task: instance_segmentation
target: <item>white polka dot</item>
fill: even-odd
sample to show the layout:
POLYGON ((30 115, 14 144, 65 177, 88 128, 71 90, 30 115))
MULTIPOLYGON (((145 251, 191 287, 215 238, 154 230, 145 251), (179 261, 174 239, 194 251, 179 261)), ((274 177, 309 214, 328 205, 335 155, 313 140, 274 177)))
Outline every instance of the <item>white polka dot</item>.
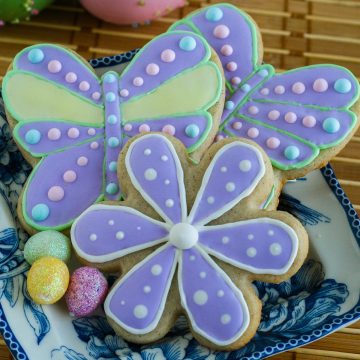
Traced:
POLYGON ((206 292, 203 290, 198 290, 194 293, 193 298, 194 302, 198 305, 202 305, 206 304, 208 300, 208 296, 206 292))
POLYGON ((118 240, 122 240, 125 236, 124 232, 120 231, 119 230, 116 234, 116 239, 118 240))
POLYGON ((250 240, 253 240, 254 239, 254 235, 252 234, 248 234, 248 237, 246 237, 250 240))
POLYGON ((228 182, 225 187, 228 192, 233 192, 235 189, 235 184, 232 182, 228 182))
POLYGON ((223 166, 224 167, 221 167, 220 171, 224 173, 227 172, 227 167, 223 166))
POLYGON ((121 303, 121 305, 125 305, 125 301, 123 300, 119 303, 121 303))
POLYGON ((219 290, 218 292, 217 290, 217 296, 219 297, 223 297, 224 295, 224 291, 223 290, 219 290))
POLYGON ((213 196, 209 196, 207 199, 208 204, 213 204, 215 200, 213 196))
POLYGON ((275 256, 280 255, 282 252, 282 246, 278 243, 272 243, 269 248, 271 254, 275 256))
POLYGON ((246 253, 248 257, 255 257, 257 253, 257 252, 256 248, 252 247, 251 247, 247 249, 246 253))
POLYGON ((171 208, 174 206, 174 201, 171 199, 167 199, 165 203, 166 207, 171 208))
POLYGON ((229 237, 225 236, 222 238, 222 243, 225 244, 227 244, 229 241, 230 240, 229 237))
POLYGON ((137 230, 141 230, 141 227, 139 226, 138 225, 137 230))
POLYGON ((89 237, 90 240, 92 241, 96 241, 97 239, 97 235, 94 233, 92 233, 89 237))
POLYGON ((114 226, 114 220, 110 220, 109 219, 108 224, 112 226, 113 224, 114 226))
POLYGON ((144 173, 144 176, 146 180, 151 181, 155 180, 157 178, 157 174, 156 170, 152 168, 148 168, 144 173))
POLYGON ((274 231, 272 230, 268 230, 267 234, 270 236, 273 236, 274 235, 274 231))
POLYGON ((151 154, 151 150, 149 149, 145 149, 144 151, 144 155, 149 156, 151 154))
POLYGON ((161 160, 165 162, 168 161, 168 156, 164 155, 162 155, 161 158, 161 160))
POLYGON ((195 260, 195 256, 193 255, 192 255, 188 258, 192 261, 194 261, 195 260))
POLYGON ((156 276, 160 275, 162 273, 162 269, 161 265, 157 264, 155 265, 153 265, 151 269, 151 273, 156 276))
POLYGON ((242 160, 241 162, 240 160, 239 166, 240 170, 244 172, 248 172, 251 168, 252 166, 250 161, 248 160, 242 160))
POLYGON ((206 272, 200 272, 200 278, 205 278, 206 276, 206 272))
POLYGON ((147 316, 148 312, 148 310, 146 306, 141 304, 136 306, 135 307, 133 313, 136 318, 141 319, 145 318, 147 316))
POLYGON ((170 180, 167 179, 164 181, 165 185, 169 185, 170 184, 170 180))
POLYGON ((144 286, 143 290, 145 294, 146 293, 150 293, 151 291, 151 287, 149 286, 144 286))
POLYGON ((224 314, 222 315, 220 320, 223 325, 224 325, 228 324, 231 320, 231 316, 228 314, 224 314))

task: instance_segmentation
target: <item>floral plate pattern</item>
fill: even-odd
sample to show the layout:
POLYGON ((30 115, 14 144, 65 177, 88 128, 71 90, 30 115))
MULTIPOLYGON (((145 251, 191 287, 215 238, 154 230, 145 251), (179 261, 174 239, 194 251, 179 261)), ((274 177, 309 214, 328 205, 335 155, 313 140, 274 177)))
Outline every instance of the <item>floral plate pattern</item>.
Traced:
MULTIPOLYGON (((288 211, 298 218, 306 227, 310 237, 310 251, 308 259, 298 273, 289 280, 277 285, 258 282, 253 283, 263 303, 262 320, 256 335, 248 345, 238 351, 228 352, 215 352, 201 346, 190 334, 184 318, 180 318, 166 338, 161 343, 144 346, 127 343, 113 332, 101 310, 92 316, 83 318, 70 318, 63 302, 50 306, 40 306, 31 301, 26 288, 26 275, 29 265, 24 261, 22 250, 28 235, 20 228, 15 210, 21 189, 31 169, 22 157, 11 137, 0 93, 0 330, 10 350, 16 359, 87 360, 99 359, 150 360, 214 359, 218 360, 261 359, 316 340, 360 318, 360 265, 360 221, 349 200, 341 188, 330 165, 294 182, 289 182, 283 190, 280 209, 288 211)), ((137 52, 132 51, 121 55, 89 61, 91 65, 100 73, 110 66, 120 72, 137 52)), ((115 279, 109 277, 110 282, 115 279)))

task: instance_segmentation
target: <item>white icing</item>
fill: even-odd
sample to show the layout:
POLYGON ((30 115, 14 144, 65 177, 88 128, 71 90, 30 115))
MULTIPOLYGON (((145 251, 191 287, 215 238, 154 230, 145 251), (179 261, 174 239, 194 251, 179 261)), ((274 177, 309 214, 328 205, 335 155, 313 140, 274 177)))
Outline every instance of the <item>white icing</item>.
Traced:
POLYGON ((200 272, 200 275, 199 273, 200 278, 206 278, 206 272, 200 272))
POLYGON ((193 261, 197 258, 193 255, 192 255, 188 258, 192 261, 193 261))
POLYGON ((157 172, 156 170, 152 168, 149 168, 145 170, 144 175, 145 179, 149 181, 152 181, 156 179, 157 177, 157 172))
POLYGON ((250 170, 252 166, 250 161, 248 160, 242 160, 241 162, 240 160, 239 166, 240 170, 244 172, 246 172, 250 171, 250 170))
POLYGON ((151 155, 151 149, 145 149, 144 151, 144 155, 148 156, 151 155))
POLYGON ((114 225, 114 220, 109 220, 108 223, 110 226, 114 225))
POLYGON ((146 306, 141 304, 137 305, 136 305, 133 312, 134 316, 139 319, 142 319, 146 317, 148 313, 148 310, 146 306))
POLYGON ((118 231, 116 234, 116 238, 117 240, 121 240, 124 239, 125 235, 123 231, 118 231))
POLYGON ((248 234, 247 238, 249 239, 247 240, 253 240, 254 239, 254 235, 252 234, 248 234))
POLYGON ((151 291, 151 287, 149 286, 144 286, 143 290, 145 294, 146 293, 150 293, 151 291))
POLYGON ((209 196, 207 199, 208 204, 213 204, 215 202, 215 198, 213 196, 209 196))
POLYGON ((197 243, 199 235, 197 229, 191 225, 187 223, 178 223, 171 228, 169 236, 170 240, 169 240, 171 244, 178 248, 182 250, 192 248, 197 243))
POLYGON ((222 243, 225 244, 227 244, 229 241, 230 240, 229 237, 225 236, 222 238, 222 243))
POLYGON ((162 266, 158 264, 154 265, 153 265, 151 269, 151 273, 155 276, 159 276, 162 272, 162 266))
POLYGON ((282 246, 278 243, 272 243, 269 248, 270 252, 273 256, 277 256, 281 254, 282 252, 282 246))
POLYGON ((223 290, 219 290, 217 293, 218 298, 219 297, 223 297, 224 295, 224 291, 223 290))
POLYGON ((168 157, 166 155, 162 155, 161 158, 161 160, 165 162, 168 161, 168 157))
POLYGON ((246 252, 247 256, 251 257, 255 257, 257 253, 257 252, 256 248, 252 247, 251 247, 247 249, 246 252))
POLYGON ((165 185, 169 185, 170 184, 170 180, 167 179, 164 181, 165 185))
POLYGON ((222 315, 220 320, 223 325, 224 325, 228 324, 231 320, 231 316, 228 314, 224 314, 222 315))
POLYGON ((92 241, 96 241, 97 239, 97 235, 94 233, 92 233, 89 237, 90 240, 92 241))
POLYGON ((208 294, 203 290, 198 290, 194 293, 193 298, 193 299, 196 304, 201 306, 206 304, 208 300, 208 294))
POLYGON ((274 235, 274 231, 272 230, 270 230, 266 233, 270 236, 273 236, 274 235))
POLYGON ((226 166, 222 166, 220 169, 220 171, 224 173, 227 172, 227 167, 226 166))
POLYGON ((167 199, 165 203, 166 207, 171 208, 174 206, 174 200, 170 199, 167 199))
POLYGON ((235 189, 235 184, 232 182, 228 182, 225 187, 226 189, 226 191, 231 192, 233 192, 235 189))

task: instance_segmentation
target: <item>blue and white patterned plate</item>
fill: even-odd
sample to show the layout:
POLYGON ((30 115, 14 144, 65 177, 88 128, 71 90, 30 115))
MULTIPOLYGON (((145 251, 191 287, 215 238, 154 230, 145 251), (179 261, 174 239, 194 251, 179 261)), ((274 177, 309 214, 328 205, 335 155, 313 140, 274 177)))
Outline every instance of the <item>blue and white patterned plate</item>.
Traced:
MULTIPOLYGON (((180 319, 173 329, 161 343, 143 346, 127 343, 113 332, 101 311, 89 317, 76 319, 69 316, 63 302, 49 306, 39 306, 31 301, 26 288, 26 273, 29 267, 22 257, 22 250, 28 236, 19 226, 15 211, 19 195, 30 169, 13 142, 6 120, 0 92, 0 330, 15 359, 89 360, 98 359, 150 360, 213 359, 217 360, 260 359, 316 340, 360 318, 360 221, 349 200, 341 188, 330 166, 311 173, 305 178, 287 184, 282 195, 281 208, 292 213, 305 225, 310 236, 310 252, 307 260, 299 272, 288 281, 275 285, 258 282, 254 284, 263 303, 262 321, 255 337, 246 347, 234 352, 214 352, 199 345, 189 332, 184 319, 180 319)), ((91 61, 91 65, 101 73, 105 67, 113 66, 119 72, 133 56, 135 51, 120 55, 91 61)))

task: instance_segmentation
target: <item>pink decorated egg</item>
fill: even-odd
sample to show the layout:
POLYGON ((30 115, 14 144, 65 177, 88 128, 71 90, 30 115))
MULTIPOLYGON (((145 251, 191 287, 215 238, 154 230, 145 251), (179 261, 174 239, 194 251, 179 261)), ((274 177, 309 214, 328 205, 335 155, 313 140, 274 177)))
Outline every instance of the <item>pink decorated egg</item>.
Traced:
POLYGON ((82 5, 91 13, 95 16, 105 21, 117 24, 134 24, 143 23, 165 15, 174 10, 185 5, 185 0, 106 0, 81 0, 82 5))
POLYGON ((79 268, 71 275, 69 287, 65 295, 66 304, 71 315, 80 317, 88 315, 95 311, 98 306, 103 303, 108 290, 108 286, 107 281, 103 275, 98 269, 86 266, 79 268))

